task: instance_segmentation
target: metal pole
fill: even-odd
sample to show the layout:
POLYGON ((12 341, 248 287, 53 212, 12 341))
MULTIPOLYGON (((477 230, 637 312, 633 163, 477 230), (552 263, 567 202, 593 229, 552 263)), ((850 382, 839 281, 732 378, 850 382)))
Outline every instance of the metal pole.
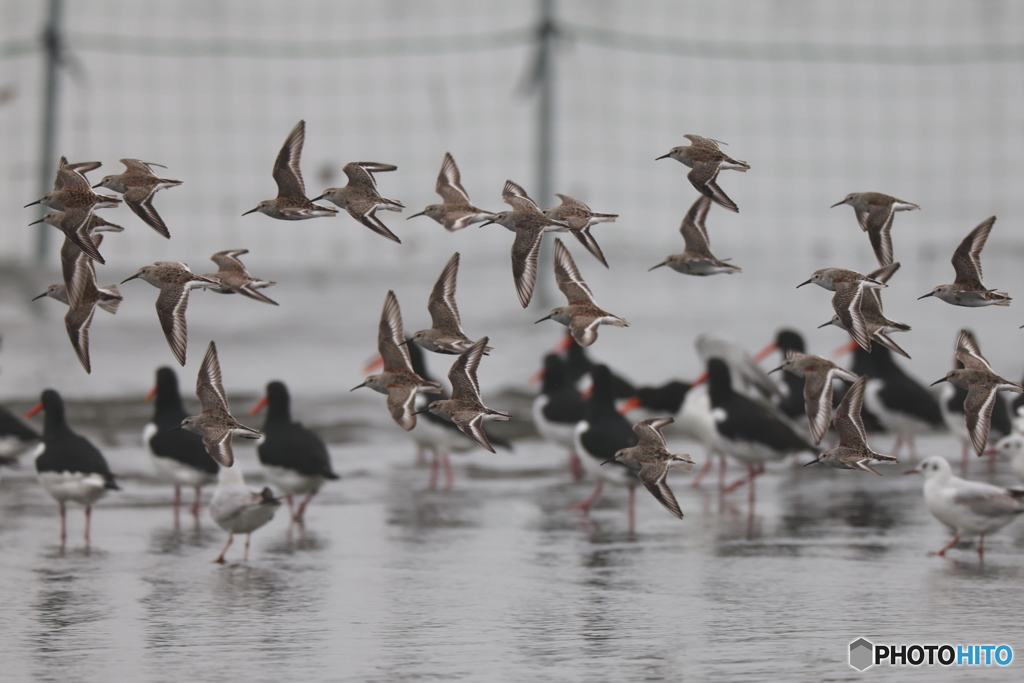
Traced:
MULTIPOLYGON (((555 0, 540 0, 537 40, 536 86, 538 91, 536 145, 535 155, 536 171, 536 199, 542 207, 552 201, 554 190, 555 139, 554 82, 554 50, 558 35, 555 19, 555 0)), ((537 302, 542 307, 550 307, 554 298, 552 275, 552 252, 549 244, 540 253, 538 268, 537 302)))
MULTIPOLYGON (((47 22, 42 35, 43 46, 45 58, 43 111, 43 125, 41 135, 40 181, 40 196, 51 190, 56 169, 55 157, 58 108, 59 80, 58 69, 62 50, 60 28, 64 0, 49 0, 47 22)), ((40 224, 37 231, 36 248, 36 263, 43 263, 47 255, 52 228, 45 224, 40 224)), ((40 213, 44 213, 49 209, 43 205, 40 213)))

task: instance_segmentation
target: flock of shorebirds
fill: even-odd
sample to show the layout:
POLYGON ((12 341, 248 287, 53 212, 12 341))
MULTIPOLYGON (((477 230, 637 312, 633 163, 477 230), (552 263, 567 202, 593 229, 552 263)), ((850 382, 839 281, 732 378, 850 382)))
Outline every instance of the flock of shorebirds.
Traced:
MULTIPOLYGON (((851 205, 880 265, 868 275, 841 268, 818 269, 807 281, 834 292, 832 324, 848 331, 856 348, 852 372, 820 356, 805 353, 799 335, 783 332, 772 347, 782 350, 788 397, 748 356, 721 340, 703 337, 698 347, 708 371, 696 381, 635 390, 606 367, 587 361, 584 349, 596 342, 600 325, 628 326, 627 321, 600 308, 562 239, 554 239, 554 279, 568 302, 538 321, 553 320, 569 328, 565 346, 545 359, 543 390, 534 407, 534 421, 543 437, 569 448, 576 473, 581 465, 597 474, 598 487, 578 508, 586 512, 608 480, 629 486, 632 528, 634 487, 640 482, 676 518, 684 516, 666 478, 670 469, 692 470, 690 456, 670 453, 662 430, 679 417, 687 433, 708 447, 705 474, 715 454, 732 456, 747 465, 748 475, 722 490, 748 483, 752 505, 755 481, 767 462, 806 450, 815 454, 813 463, 879 475, 874 466, 898 462, 868 446, 868 433, 881 421, 895 390, 909 404, 925 404, 932 394, 886 388, 901 381, 890 352, 909 357, 888 335, 911 328, 884 316, 881 293, 897 270, 891 234, 894 213, 920 207, 882 193, 852 193, 838 203, 851 205), (630 425, 622 414, 640 405, 655 415, 630 425), (822 450, 830 425, 835 427, 836 446, 822 450), (576 389, 582 375, 591 377, 587 396, 576 389), (835 380, 850 383, 834 393, 835 380)), ((290 418, 288 390, 276 382, 268 386, 269 415, 263 433, 239 423, 232 415, 223 386, 216 344, 211 340, 200 369, 196 389, 203 413, 186 416, 171 368, 157 372, 156 413, 145 435, 162 471, 175 483, 176 515, 182 486, 194 486, 198 511, 199 487, 217 478, 217 487, 210 506, 213 519, 230 533, 220 563, 235 533, 249 534, 270 520, 280 502, 269 487, 256 492, 246 487, 232 452, 232 436, 261 440, 259 454, 274 486, 285 493, 296 521, 324 481, 335 478, 322 440, 290 418), (295 512, 291 496, 307 495, 295 512)), ((482 357, 492 351, 486 336, 474 341, 464 333, 455 297, 460 254, 452 255, 428 297, 432 326, 406 337, 396 294, 387 291, 378 331, 379 371, 359 384, 386 395, 389 415, 423 447, 434 451, 431 486, 441 466, 452 483, 447 453, 479 446, 495 452, 484 422, 510 420, 510 414, 484 405, 477 373, 482 357), (451 395, 426 374, 421 350, 457 356, 449 372, 451 395)), ((117 285, 97 285, 95 263, 103 264, 101 233, 124 230, 93 213, 125 202, 148 225, 169 239, 171 233, 152 204, 155 193, 182 183, 156 176, 153 163, 124 158, 125 171, 92 184, 85 178, 100 162, 70 163, 62 157, 53 190, 34 203, 53 208, 39 220, 63 231, 62 281, 41 294, 68 304, 65 323, 75 353, 89 373, 89 330, 96 306, 115 314, 122 297, 117 285), (110 189, 123 197, 96 194, 94 188, 110 189)), ((511 251, 513 281, 520 304, 526 308, 533 295, 544 232, 569 232, 606 268, 608 263, 590 228, 617 218, 563 194, 559 205, 542 210, 516 182, 506 181, 502 195, 510 210, 490 213, 471 204, 452 155, 445 154, 435 189, 443 201, 409 217, 428 216, 452 232, 476 223, 500 225, 515 233, 511 251)), ((336 215, 339 210, 314 203, 322 199, 333 203, 372 231, 396 242, 402 241, 377 217, 377 210, 402 211, 402 203, 379 194, 374 174, 396 170, 395 165, 356 161, 343 167, 349 183, 308 199, 299 165, 306 129, 301 120, 289 134, 272 168, 279 194, 242 215, 258 212, 279 220, 301 220, 336 215)), ((700 194, 679 226, 686 248, 657 264, 695 277, 739 273, 740 267, 713 256, 705 220, 712 204, 739 212, 717 182, 720 170, 748 171, 751 165, 728 156, 717 140, 686 134, 690 144, 663 154, 691 168, 687 177, 700 194)), ((98 449, 68 428, 60 395, 48 389, 32 413, 46 410, 46 423, 36 462, 41 483, 60 504, 64 541, 66 500, 89 506, 117 484, 98 449)), ((234 249, 213 254, 218 272, 197 276, 184 263, 164 261, 142 267, 120 284, 139 278, 158 288, 157 315, 173 356, 184 366, 187 346, 186 310, 190 289, 201 288, 277 305, 260 291, 276 283, 252 277, 239 258, 248 250, 234 249)), ((949 526, 960 536, 990 534, 1024 511, 1024 492, 956 478, 945 459, 933 457, 920 463, 929 510, 949 526)), ((976 455, 985 453, 1001 391, 1024 392, 1024 387, 995 373, 966 329, 956 338, 957 367, 941 379, 960 391, 944 407, 959 416, 976 455)), ((958 306, 1008 305, 1011 297, 983 285, 980 254, 996 220, 992 216, 970 231, 952 257, 956 280, 924 294, 958 306)), ((902 410, 917 421, 934 422, 930 406, 909 405, 902 410)), ((999 446, 1024 456, 1024 435, 1010 434, 999 446)))

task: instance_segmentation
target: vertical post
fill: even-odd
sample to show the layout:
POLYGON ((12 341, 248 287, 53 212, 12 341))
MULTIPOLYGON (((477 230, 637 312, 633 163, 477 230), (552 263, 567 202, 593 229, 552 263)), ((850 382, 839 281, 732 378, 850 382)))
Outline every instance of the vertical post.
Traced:
MULTIPOLYGON (((47 22, 42 35, 45 63, 44 76, 43 123, 41 134, 40 183, 40 196, 51 190, 55 171, 56 139, 59 85, 58 68, 61 57, 62 41, 60 30, 63 0, 49 0, 47 22)), ((52 228, 45 224, 40 224, 37 231, 36 248, 36 262, 42 264, 47 254, 52 228)), ((42 212, 49 210, 44 206, 42 212)))
MULTIPOLYGON (((537 36, 537 56, 535 77, 538 97, 535 159, 536 169, 536 181, 535 198, 543 207, 552 200, 554 187, 555 133, 554 88, 554 52, 558 35, 555 17, 555 0, 539 0, 540 6, 537 36)), ((552 289, 552 252, 550 248, 541 250, 538 266, 537 300, 541 307, 550 307, 554 296, 552 289)))

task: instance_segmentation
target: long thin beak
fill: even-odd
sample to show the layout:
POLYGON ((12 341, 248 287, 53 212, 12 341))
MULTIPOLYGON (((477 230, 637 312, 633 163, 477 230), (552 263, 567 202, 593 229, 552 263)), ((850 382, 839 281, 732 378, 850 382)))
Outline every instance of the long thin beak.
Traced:
POLYGON ((553 313, 552 313, 534 322, 536 324, 543 321, 548 320, 552 318, 553 313))
POLYGON ((417 415, 430 412, 429 411, 429 407, 426 407, 418 411, 411 413, 411 415, 417 415))
POLYGON ((602 466, 609 463, 614 462, 617 460, 613 457, 614 458, 607 459, 600 463, 602 466))
POLYGON ((41 218, 37 220, 32 222, 33 223, 28 224, 29 226, 41 223, 45 222, 43 221, 45 220, 41 218))
POLYGON ((921 472, 917 469, 915 468, 905 471, 903 474, 905 475, 914 474, 918 474, 921 472))
POLYGON ((408 216, 407 219, 408 220, 414 217, 416 217, 426 215, 424 210, 424 212, 421 212, 408 216))
POLYGON ((831 320, 827 322, 818 326, 817 329, 820 329, 831 325, 832 324, 831 320))
POLYGON ((670 157, 672 153, 668 153, 666 154, 656 158, 655 160, 659 160, 670 157))
POLYGON ((145 402, 151 402, 156 395, 157 391, 157 387, 155 384, 149 391, 146 395, 144 399, 145 402))
POLYGON ((35 297, 33 297, 32 301, 34 301, 47 296, 47 292, 45 292, 35 297))
POLYGON ((930 292, 920 297, 918 297, 918 300, 925 298, 930 297, 934 295, 934 292, 930 292))
POLYGON ((930 384, 929 386, 934 386, 939 383, 944 382, 945 382, 948 380, 944 377, 930 384))
POLYGON ((810 284, 813 280, 813 278, 812 278, 796 286, 798 287, 795 288, 799 288, 807 284, 810 284))
POLYGON ((134 275, 127 278, 120 283, 123 284, 131 280, 135 279, 139 277, 138 273, 134 275))
POLYGON ((94 188, 92 189, 98 188, 102 186, 102 181, 90 187, 94 188))
POLYGON ((268 403, 268 397, 264 395, 248 412, 249 415, 255 415, 259 413, 268 403))
POLYGON ((361 384, 356 386, 351 389, 350 388, 350 392, 354 391, 359 388, 366 386, 366 384, 365 382, 361 384))
POLYGON ((777 343, 774 341, 772 341, 763 348, 754 356, 754 361, 759 362, 778 349, 777 343))
POLYGON ((665 266, 668 264, 668 260, 658 264, 648 269, 648 272, 660 267, 665 266))
POLYGON ((771 374, 781 370, 783 370, 783 366, 779 366, 767 372, 769 373, 766 374, 771 374))
POLYGON ((248 211, 242 214, 242 216, 244 216, 255 212, 259 209, 255 208, 253 209, 248 211))
POLYGON ((830 209, 831 208, 833 208, 837 206, 842 205, 846 203, 846 200, 841 200, 843 201, 838 202, 835 204, 831 205, 830 209))
POLYGON ((43 410, 43 404, 40 402, 27 411, 23 416, 25 419, 33 417, 41 411, 43 410))
POLYGON ((618 408, 618 412, 620 415, 624 415, 642 405, 642 400, 637 396, 633 396, 626 401, 623 405, 618 408))
POLYGON ((321 195, 311 199, 310 201, 313 202, 323 199, 325 195, 323 194, 321 194, 321 195))
POLYGON ((166 433, 164 434, 174 431, 179 430, 184 428, 180 425, 167 429, 162 433, 166 433))
POLYGON ((24 206, 23 208, 28 208, 28 207, 41 204, 41 200, 38 200, 24 206))
POLYGON ((487 221, 482 223, 477 227, 483 227, 487 225, 493 224, 496 222, 493 220, 489 220, 487 221))
POLYGON ((820 463, 820 455, 819 457, 803 465, 804 467, 820 463))

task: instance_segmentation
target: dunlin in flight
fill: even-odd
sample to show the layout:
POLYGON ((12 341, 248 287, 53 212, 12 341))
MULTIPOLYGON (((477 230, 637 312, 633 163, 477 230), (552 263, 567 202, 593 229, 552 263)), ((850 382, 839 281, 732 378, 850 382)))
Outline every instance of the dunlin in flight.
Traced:
POLYGON ((550 218, 566 223, 569 227, 556 230, 560 232, 567 231, 572 233, 586 249, 607 268, 608 264, 600 247, 590 231, 590 227, 601 222, 614 222, 618 215, 594 212, 584 203, 567 195, 555 193, 561 202, 558 206, 547 208, 542 211, 550 218))
MULTIPOLYGON (((72 344, 79 359, 87 373, 91 373, 91 364, 89 352, 89 330, 96 306, 100 305, 110 313, 115 313, 122 298, 116 285, 111 285, 101 288, 97 286, 94 263, 75 246, 66 240, 62 253, 62 261, 66 261, 62 265, 68 279, 65 290, 69 304, 69 309, 65 316, 65 325, 72 344)), ((91 237, 98 243, 103 238, 100 234, 91 237)))
POLYGON ((1010 306, 1011 299, 1006 293, 988 289, 982 284, 982 271, 980 261, 980 255, 996 219, 993 215, 981 223, 968 234, 956 249, 951 261, 957 275, 954 283, 937 286, 929 293, 918 298, 921 299, 933 296, 953 305, 972 307, 995 305, 1010 306))
MULTIPOLYGON (((61 251, 62 269, 69 282, 73 280, 76 272, 82 267, 81 261, 92 262, 89 258, 71 242, 66 239, 61 251)), ((102 287, 97 287, 99 298, 96 305, 112 314, 116 314, 120 304, 123 299, 116 284, 112 284, 102 287)), ((50 285, 43 293, 33 298, 35 300, 48 297, 69 305, 68 285, 62 282, 50 285)), ((102 238, 102 235, 93 235, 92 240, 97 246, 102 238)))
POLYGON ((180 185, 182 181, 160 178, 152 172, 152 166, 167 168, 159 164, 132 159, 120 159, 126 168, 124 174, 105 176, 94 188, 103 187, 122 194, 125 202, 138 217, 160 234, 169 239, 170 234, 163 220, 152 205, 153 197, 157 191, 180 185))
POLYGON ((508 413, 490 409, 482 403, 477 375, 479 363, 488 342, 488 337, 484 337, 456 359, 448 375, 452 388, 451 398, 436 400, 430 403, 427 408, 433 414, 452 421, 464 433, 493 454, 495 451, 482 427, 483 420, 507 421, 511 417, 508 413))
MULTIPOLYGON (((435 284, 428 301, 428 309, 432 322, 432 328, 417 331, 412 336, 412 340, 423 348, 436 353, 458 355, 469 349, 475 343, 467 337, 462 330, 459 314, 455 299, 456 281, 460 259, 460 255, 457 251, 447 263, 435 284)), ((489 346, 484 352, 491 351, 489 346)))
POLYGON ((694 463, 687 454, 673 454, 668 451, 666 442, 661 429, 675 420, 670 417, 661 417, 642 420, 633 425, 633 430, 639 438, 639 443, 635 446, 619 450, 612 460, 627 463, 640 468, 637 476, 641 482, 654 497, 660 503, 672 514, 682 520, 683 514, 673 493, 666 481, 669 470, 673 468, 688 472, 692 470, 694 463))
POLYGON ((400 202, 382 197, 377 189, 374 173, 396 171, 397 167, 393 165, 371 162, 354 162, 344 165, 343 170, 348 178, 348 183, 345 187, 327 189, 312 201, 325 199, 343 208, 355 219, 376 233, 401 244, 400 239, 389 230, 376 215, 378 209, 401 212, 405 205, 400 202))
POLYGON ((181 423, 181 429, 201 435, 208 454, 223 468, 230 468, 234 462, 232 443, 232 435, 250 439, 258 439, 261 435, 259 431, 241 424, 231 414, 226 394, 224 390, 221 371, 215 342, 211 341, 200 367, 197 379, 196 392, 202 408, 201 414, 184 418, 181 423))
POLYGON ((366 386, 380 393, 387 395, 387 407, 394 421, 407 432, 416 426, 416 415, 414 405, 417 392, 438 391, 442 390, 440 383, 425 380, 414 372, 404 336, 400 307, 393 291, 389 291, 386 296, 379 326, 378 339, 378 350, 383 361, 383 369, 380 373, 367 377, 363 383, 356 386, 351 391, 366 386))
POLYGON ((724 208, 737 213, 739 208, 718 186, 716 180, 719 173, 722 169, 744 172, 750 169, 750 165, 746 162, 733 159, 720 150, 719 144, 726 144, 696 135, 687 134, 683 136, 692 142, 691 146, 678 146, 656 159, 672 158, 692 169, 687 176, 691 183, 699 192, 724 208))
POLYGON ((712 202, 709 197, 700 197, 691 207, 684 218, 679 229, 686 245, 682 253, 669 256, 666 260, 650 268, 649 271, 666 265, 678 272, 689 275, 706 276, 722 273, 730 274, 741 271, 740 267, 727 263, 728 259, 724 261, 717 259, 710 251, 710 243, 705 224, 705 219, 712 202))
POLYGON ((255 212, 259 212, 279 220, 301 220, 324 216, 331 216, 338 213, 336 209, 317 205, 307 198, 300 168, 301 155, 305 136, 305 122, 301 119, 289 134, 275 161, 272 175, 278 187, 278 194, 275 199, 262 201, 256 207, 242 214, 243 216, 255 212))
POLYGON ((624 327, 629 326, 627 321, 609 313, 597 306, 592 293, 580 274, 569 252, 560 239, 556 238, 554 242, 555 257, 554 267, 557 286, 567 298, 568 305, 556 308, 548 315, 536 322, 550 319, 567 326, 575 341, 581 346, 590 346, 598 337, 597 327, 603 324, 624 327))
MULTIPOLYGON (((95 214, 92 214, 88 223, 88 230, 93 233, 100 232, 123 232, 124 228, 122 226, 108 222, 95 214)), ((58 210, 52 210, 47 212, 39 219, 29 224, 30 226, 35 224, 44 223, 59 228, 62 220, 64 219, 65 212, 58 210)))
POLYGON ((933 385, 945 381, 968 391, 964 404, 964 409, 966 424, 976 454, 980 456, 984 453, 991 427, 992 412, 1000 390, 1024 393, 1024 388, 1021 384, 1007 380, 995 374, 987 361, 981 354, 979 347, 971 334, 966 330, 961 330, 956 341, 956 358, 963 364, 963 368, 948 371, 945 377, 933 383, 933 385))
POLYGON ((190 289, 197 286, 219 285, 218 281, 208 277, 194 274, 185 263, 162 261, 140 268, 136 274, 122 281, 122 284, 133 279, 140 278, 161 290, 155 303, 159 320, 167 341, 175 357, 181 365, 185 365, 187 341, 187 327, 185 315, 190 289))
POLYGON ((964 537, 980 536, 977 551, 980 558, 984 552, 984 537, 1002 528, 1024 514, 1024 491, 1004 488, 983 482, 971 481, 953 475, 949 462, 941 456, 929 456, 923 460, 917 468, 908 471, 904 474, 922 474, 924 478, 923 492, 927 508, 934 517, 954 531, 955 535, 951 541, 935 554, 942 556, 964 537))
POLYGON ((834 204, 831 208, 845 204, 853 207, 859 224, 862 230, 868 233, 869 239, 879 265, 884 266, 893 263, 893 247, 890 233, 895 212, 920 209, 919 206, 887 195, 875 192, 862 192, 848 194, 843 200, 834 204))
POLYGON ((531 301, 536 282, 537 272, 537 262, 543 233, 553 227, 568 228, 568 224, 561 221, 557 221, 546 216, 520 185, 508 179, 503 189, 503 200, 512 207, 511 211, 500 212, 481 225, 498 224, 515 233, 511 254, 513 276, 519 300, 523 308, 527 307, 531 301))
POLYGON ((841 441, 838 446, 823 453, 807 464, 823 463, 839 469, 852 469, 879 474, 871 465, 899 463, 895 457, 874 452, 867 444, 866 431, 861 417, 865 387, 868 380, 867 376, 860 376, 845 394, 836 411, 834 425, 841 441))
POLYGON ((83 224, 73 225, 71 220, 67 220, 66 212, 58 210, 51 210, 43 215, 43 217, 29 224, 30 225, 45 223, 59 229, 81 250, 94 260, 104 262, 95 246, 87 237, 90 234, 101 232, 121 232, 125 229, 120 226, 106 221, 95 214, 90 214, 89 220, 83 224))
POLYGON ((250 409, 249 414, 254 415, 267 406, 268 410, 262 431, 264 437, 257 443, 257 452, 264 472, 269 482, 276 488, 284 492, 293 521, 302 524, 307 505, 326 481, 341 478, 333 471, 329 453, 325 444, 318 434, 292 419, 289 391, 283 382, 274 381, 267 384, 265 396, 250 409), (293 510, 293 498, 297 495, 305 495, 297 510, 293 510))
POLYGON ((434 190, 442 197, 444 203, 427 206, 424 210, 409 217, 428 216, 445 227, 449 231, 460 230, 474 223, 485 221, 495 214, 477 208, 471 204, 468 194, 461 184, 460 172, 451 154, 446 152, 434 190))
POLYGON ((224 250, 216 253, 210 258, 219 268, 218 272, 203 276, 219 282, 219 286, 205 287, 211 291, 224 294, 238 293, 253 299, 274 305, 279 304, 256 290, 272 286, 277 282, 260 280, 251 276, 238 256, 249 253, 247 249, 224 250))
POLYGON ((867 351, 871 351, 871 341, 861 309, 865 289, 883 288, 888 285, 851 270, 836 268, 827 268, 816 271, 811 278, 797 286, 798 288, 810 283, 817 284, 824 288, 835 292, 832 299, 833 308, 841 323, 843 328, 847 330, 858 344, 867 351))
POLYGON ((63 400, 55 390, 47 389, 42 393, 41 402, 29 410, 24 417, 29 418, 41 411, 45 411, 43 438, 35 453, 35 462, 38 478, 42 486, 59 504, 61 520, 61 549, 66 540, 66 502, 71 501, 83 505, 85 509, 84 541, 87 549, 90 542, 91 506, 109 491, 120 489, 103 455, 90 441, 73 431, 67 424, 63 400))
MULTIPOLYGON (((907 324, 890 320, 883 313, 880 288, 874 287, 866 290, 861 301, 860 312, 865 324, 866 331, 871 340, 880 344, 901 355, 911 358, 906 352, 887 335, 893 332, 899 332, 910 331, 911 327, 907 324)), ((866 277, 868 281, 872 280, 886 284, 891 277, 900 267, 900 262, 895 262, 869 273, 866 277)), ((837 313, 830 321, 819 326, 819 328, 833 325, 845 330, 847 329, 837 313)))
POLYGON ((66 159, 62 158, 54 190, 44 195, 41 199, 25 206, 40 204, 62 211, 63 215, 57 227, 83 251, 93 259, 101 263, 105 262, 88 238, 93 210, 99 208, 109 208, 121 203, 118 198, 95 194, 84 175, 74 169, 75 164, 67 164, 66 159))
POLYGON ((813 444, 818 445, 823 438, 832 420, 832 410, 833 380, 839 378, 853 383, 859 379, 857 375, 837 365, 831 361, 816 355, 789 351, 783 363, 772 371, 784 370, 804 379, 803 388, 803 400, 813 444))

